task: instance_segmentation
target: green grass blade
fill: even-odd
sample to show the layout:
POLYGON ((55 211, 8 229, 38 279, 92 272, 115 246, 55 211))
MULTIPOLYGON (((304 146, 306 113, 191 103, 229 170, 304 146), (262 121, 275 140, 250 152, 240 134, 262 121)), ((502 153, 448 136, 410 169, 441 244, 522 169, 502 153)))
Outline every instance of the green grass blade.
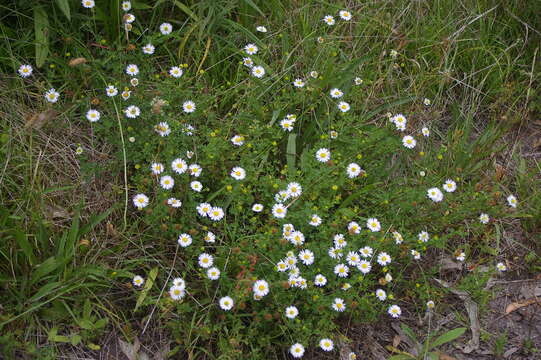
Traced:
POLYGON ((35 49, 36 65, 38 68, 42 67, 49 53, 49 45, 48 41, 49 29, 49 23, 47 14, 42 7, 36 6, 34 9, 34 20, 35 42, 35 49))
POLYGON ((70 8, 68 0, 56 0, 56 2, 58 6, 69 21, 71 21, 71 17, 70 8))

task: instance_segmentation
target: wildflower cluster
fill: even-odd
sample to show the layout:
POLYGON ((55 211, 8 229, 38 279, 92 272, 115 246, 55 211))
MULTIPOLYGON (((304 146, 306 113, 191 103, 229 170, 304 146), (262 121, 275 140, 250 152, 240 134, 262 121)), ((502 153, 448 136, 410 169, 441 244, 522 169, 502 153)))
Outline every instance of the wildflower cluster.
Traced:
MULTIPOLYGON (((431 149, 431 132, 427 126, 413 127, 402 112, 389 116, 390 124, 369 122, 361 116, 363 82, 359 66, 345 70, 338 62, 333 70, 317 61, 307 69, 300 63, 296 70, 286 74, 268 49, 276 44, 265 44, 268 27, 254 25, 251 40, 225 60, 241 68, 239 83, 224 90, 196 72, 201 64, 162 65, 158 56, 166 55, 165 44, 181 31, 166 21, 136 38, 141 51, 132 53, 119 67, 123 83, 113 82, 99 85, 100 102, 89 102, 80 110, 81 118, 91 123, 96 132, 111 140, 125 130, 130 140, 125 144, 133 221, 139 218, 157 241, 152 246, 164 248, 162 254, 178 253, 172 283, 167 276, 156 280, 169 288, 168 296, 161 300, 164 312, 191 313, 198 306, 209 310, 220 326, 241 328, 240 324, 253 326, 270 337, 281 338, 292 357, 301 358, 309 346, 328 352, 334 351, 340 316, 355 316, 362 319, 399 318, 405 310, 400 297, 408 290, 402 273, 410 264, 422 262, 428 251, 443 248, 461 262, 467 257, 464 251, 446 248, 446 240, 453 240, 439 219, 454 211, 455 221, 468 221, 480 226, 490 226, 490 218, 498 214, 482 202, 459 212, 460 189, 469 185, 454 174, 423 168, 423 180, 415 178, 423 158, 415 159, 414 148, 431 149), (280 85, 280 90, 268 91, 268 78, 280 85), (297 340, 286 344, 285 330, 297 340), (118 133, 109 131, 118 122, 118 133)), ((340 10, 336 18, 329 14, 315 24, 318 50, 330 57, 339 45, 320 41, 330 28, 344 26, 355 17, 349 10, 340 10)), ((132 31, 137 21, 129 1, 122 2, 124 31, 132 31)), ((33 75, 32 65, 21 65, 17 73, 27 81, 33 75)), ((50 104, 63 99, 53 87, 43 95, 50 104)), ((146 284, 142 271, 131 279, 136 290, 146 284)), ((519 201, 509 194, 507 204, 515 209, 519 201)), ((95 8, 94 0, 82 0, 83 8, 95 8)), ((500 272, 508 269, 504 263, 496 264, 500 272)))

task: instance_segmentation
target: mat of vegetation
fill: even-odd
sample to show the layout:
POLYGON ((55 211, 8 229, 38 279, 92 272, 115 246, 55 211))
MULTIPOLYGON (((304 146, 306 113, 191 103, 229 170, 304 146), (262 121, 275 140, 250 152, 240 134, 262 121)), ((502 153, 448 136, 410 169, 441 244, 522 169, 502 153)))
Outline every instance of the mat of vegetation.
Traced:
MULTIPOLYGON (((0 349, 5 358, 241 359, 326 358, 450 359, 488 356, 536 358, 541 341, 537 335, 525 335, 518 348, 507 346, 498 328, 480 327, 500 282, 539 279, 541 208, 538 117, 541 104, 538 89, 541 3, 488 1, 338 1, 172 0, 142 1, 58 0, 50 2, 17 1, 1 6, 0 83, 1 144, 0 349), (396 332, 393 340, 378 338, 374 329, 396 332), (389 341, 376 348, 366 342, 389 341)), ((505 313, 536 306, 538 291, 505 313)))

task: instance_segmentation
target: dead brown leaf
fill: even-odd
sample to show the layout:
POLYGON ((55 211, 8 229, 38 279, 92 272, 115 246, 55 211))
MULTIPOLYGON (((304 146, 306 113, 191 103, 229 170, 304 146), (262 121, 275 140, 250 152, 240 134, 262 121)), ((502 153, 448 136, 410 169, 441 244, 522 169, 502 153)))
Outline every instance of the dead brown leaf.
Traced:
POLYGON ((401 342, 401 337, 399 335, 395 335, 393 339, 393 347, 396 348, 398 347, 401 342))
POLYGON ((54 119, 58 114, 58 112, 52 109, 49 109, 42 112, 27 116, 25 126, 25 128, 40 129, 47 123, 54 119))
POLYGON ((82 57, 77 57, 79 58, 75 58, 69 61, 68 65, 71 67, 74 67, 79 65, 84 64, 87 62, 86 58, 82 57))
POLYGON ((530 299, 520 302, 514 302, 510 304, 508 304, 505 310, 505 314, 508 314, 521 308, 533 304, 538 303, 538 299, 534 298, 530 298, 530 299))

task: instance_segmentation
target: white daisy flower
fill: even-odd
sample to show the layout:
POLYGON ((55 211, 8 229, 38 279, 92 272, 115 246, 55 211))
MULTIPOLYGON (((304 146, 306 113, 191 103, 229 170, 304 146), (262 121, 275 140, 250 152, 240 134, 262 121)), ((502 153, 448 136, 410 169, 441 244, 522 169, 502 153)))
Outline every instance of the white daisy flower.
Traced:
POLYGON ((133 278, 132 282, 134 286, 141 287, 144 283, 145 282, 144 278, 138 275, 137 275, 133 278))
POLYGON ((466 254, 464 252, 460 252, 458 255, 457 257, 456 255, 456 260, 459 261, 463 262, 465 260, 466 254))
POLYGON ((372 256, 373 254, 373 249, 371 247, 367 246, 366 246, 361 249, 360 250, 360 255, 365 258, 368 258, 372 256))
POLYGON ((332 139, 336 139, 338 136, 338 132, 334 130, 331 130, 329 133, 330 138, 332 139))
POLYGON ((168 136, 171 132, 171 130, 167 122, 160 122, 159 124, 155 125, 154 129, 159 135, 163 137, 168 136))
POLYGON ((130 76, 135 76, 139 74, 139 69, 137 65, 133 64, 129 64, 126 68, 126 74, 128 74, 130 76))
POLYGON ((180 300, 185 297, 186 291, 185 293, 185 288, 178 286, 177 286, 174 285, 170 287, 169 292, 171 299, 176 301, 180 300))
POLYGON ((330 96, 333 98, 339 98, 343 96, 343 92, 339 89, 338 88, 334 88, 330 90, 330 96))
POLYGON ((140 108, 134 105, 129 105, 124 111, 126 117, 131 118, 137 118, 139 115, 140 117, 140 108))
POLYGON ((332 340, 327 338, 324 338, 320 340, 319 345, 321 349, 327 352, 332 351, 334 348, 334 344, 332 340))
POLYGON ((256 29, 256 31, 260 32, 265 33, 267 32, 267 28, 264 26, 257 26, 256 29))
POLYGON ((349 103, 342 101, 337 104, 339 105, 337 105, 340 111, 345 113, 346 112, 350 110, 350 106, 349 103))
POLYGON ((288 131, 290 132, 293 130, 295 122, 291 120, 286 119, 284 119, 280 121, 280 125, 284 131, 288 131))
POLYGON ((197 164, 191 164, 188 169, 191 176, 198 177, 200 176, 202 172, 202 167, 197 164))
POLYGON ((313 264, 314 262, 315 257, 313 252, 307 249, 306 249, 302 251, 301 251, 298 256, 299 258, 303 263, 303 264, 308 266, 313 264))
POLYGON ((315 227, 319 226, 322 222, 322 220, 317 214, 313 214, 310 219, 309 224, 315 227))
POLYGON ((296 343, 291 346, 289 351, 291 355, 295 358, 299 358, 303 357, 305 350, 302 344, 298 343, 296 343))
POLYGON ((201 183, 202 182, 196 181, 192 181, 190 184, 191 189, 197 192, 201 192, 201 191, 203 187, 201 183))
POLYGON ((361 259, 358 253, 354 252, 355 251, 351 251, 347 253, 346 259, 347 261, 350 266, 358 266, 359 262, 360 264, 361 259))
POLYGON ((402 243, 403 242, 403 238, 401 234, 398 232, 394 231, 392 234, 396 244, 397 244, 397 245, 402 243))
POLYGON ((286 308, 285 313, 286 317, 290 319, 294 319, 298 314, 299 313, 298 309, 294 306, 290 306, 286 308))
POLYGON ((338 312, 342 312, 346 309, 346 305, 343 299, 339 298, 335 298, 332 304, 332 308, 336 311, 338 312))
POLYGON ((518 202, 517 198, 513 195, 509 195, 507 198, 508 205, 516 209, 518 202))
POLYGON ((353 221, 348 224, 348 232, 351 234, 359 234, 361 230, 361 229, 360 225, 356 222, 353 221))
POLYGON ((53 88, 52 88, 46 92, 44 96, 45 96, 46 100, 51 103, 56 103, 58 100, 60 94, 53 88))
POLYGON ((219 269, 215 267, 212 267, 207 270, 207 277, 211 280, 218 280, 220 276, 220 271, 219 269))
POLYGON ((422 135, 426 137, 429 137, 430 133, 429 129, 427 127, 423 127, 421 131, 422 135))
POLYGON ((329 247, 328 254, 329 256, 334 259, 338 259, 342 257, 343 256, 342 252, 340 248, 332 247, 330 249, 329 247))
POLYGON ((210 204, 206 203, 200 203, 196 208, 197 211, 199 215, 203 217, 207 217, 209 214, 212 208, 212 207, 210 204))
POLYGON ((380 266, 385 266, 391 263, 391 257, 386 253, 384 252, 382 252, 378 254, 377 259, 378 264, 382 265, 380 266))
POLYGON ((218 207, 213 207, 208 214, 209 218, 214 221, 220 221, 224 216, 224 212, 222 208, 218 207))
POLYGON ((113 85, 108 85, 105 90, 108 97, 112 97, 117 95, 118 93, 118 89, 113 85))
POLYGON ((215 234, 209 231, 205 236, 204 239, 205 242, 210 243, 214 243, 215 241, 215 234))
POLYGON ((257 203, 252 206, 252 211, 257 212, 258 212, 258 213, 263 211, 264 207, 262 204, 257 203))
POLYGON ((31 65, 21 65, 18 70, 19 75, 24 78, 31 76, 33 69, 31 65))
POLYGON ((244 144, 244 140, 245 140, 244 136, 238 135, 236 135, 232 137, 231 140, 232 143, 237 146, 242 146, 244 144))
POLYGON ((162 176, 160 179, 160 184, 162 188, 168 190, 173 188, 174 184, 174 180, 171 176, 165 175, 167 176, 162 176))
POLYGON ((121 94, 122 99, 126 101, 127 100, 129 99, 131 95, 131 91, 127 90, 124 90, 121 94))
POLYGON ((150 43, 146 45, 142 48, 143 53, 148 55, 152 55, 155 51, 155 47, 151 44, 150 43))
POLYGON ((331 156, 330 151, 326 148, 320 148, 316 153, 316 159, 321 162, 327 162, 330 160, 331 156))
POLYGON ((435 305, 434 301, 431 300, 427 302, 426 305, 429 310, 434 308, 435 306, 435 305))
POLYGON ((293 182, 288 184, 287 189, 288 196, 294 198, 299 197, 302 193, 302 188, 300 184, 295 182, 293 182))
POLYGON ((377 232, 381 230, 381 225, 377 218, 369 218, 366 224, 368 228, 369 229, 373 232, 377 232))
POLYGON ((419 251, 413 249, 412 251, 411 249, 411 254, 415 260, 419 260, 421 257, 421 255, 419 251))
POLYGON ((319 75, 317 71, 311 71, 309 74, 312 78, 316 79, 319 75))
POLYGON ((199 255, 198 259, 198 263, 201 268, 208 268, 212 266, 213 264, 213 259, 212 255, 205 253, 203 253, 199 255))
POLYGON ((224 296, 226 297, 222 297, 219 301, 219 305, 222 310, 227 311, 231 310, 233 308, 234 304, 234 302, 232 298, 228 296, 224 296))
POLYGON ((437 188, 429 188, 427 194, 428 196, 432 201, 437 202, 441 202, 443 199, 443 193, 437 188))
POLYGON ((127 11, 131 10, 131 2, 129 1, 123 1, 121 5, 123 11, 127 11))
POLYGON ((403 146, 409 149, 413 149, 416 145, 416 141, 412 136, 408 135, 405 135, 402 140, 403 146))
POLYGON ((93 0, 82 0, 82 6, 86 8, 93 8, 95 5, 95 1, 93 0))
POLYGON ((296 246, 301 246, 303 243, 304 245, 305 238, 304 234, 300 231, 293 231, 287 238, 292 244, 296 246))
POLYGON ((504 263, 500 262, 501 263, 497 263, 496 268, 499 270, 497 271, 503 272, 507 270, 507 266, 504 263))
POLYGON ((192 238, 189 234, 183 233, 180 236, 179 234, 178 243, 181 247, 187 247, 191 245, 192 243, 192 238))
POLYGON ((191 113, 195 111, 196 107, 194 102, 192 101, 185 101, 183 104, 183 111, 186 113, 191 113))
POLYGON ((315 276, 314 283, 317 286, 322 287, 326 285, 327 281, 327 279, 321 274, 319 274, 315 276))
POLYGON ((147 206, 149 202, 149 198, 144 194, 138 194, 134 196, 133 201, 134 205, 139 209, 141 209, 147 206))
POLYGON ((360 77, 356 77, 354 80, 354 84, 356 85, 360 85, 364 82, 363 81, 360 77))
POLYGON ((455 191, 457 187, 456 182, 450 179, 448 179, 442 186, 445 191, 450 193, 455 191))
POLYGON ((171 24, 166 22, 164 23, 162 23, 159 28, 161 33, 164 35, 167 35, 171 33, 173 28, 171 24))
POLYGON ((293 85, 298 88, 301 88, 305 86, 305 84, 303 80, 299 78, 298 78, 293 81, 293 85))
POLYGON ((396 318, 400 317, 401 313, 401 308, 397 305, 391 305, 388 309, 388 313, 391 317, 396 318))
POLYGON ((397 128, 398 129, 403 131, 406 128, 407 120, 405 116, 402 114, 400 113, 395 115, 390 118, 390 121, 394 123, 397 128))
POLYGON ((350 163, 347 168, 347 174, 349 178, 354 178, 358 176, 361 172, 361 168, 358 164, 354 163, 350 163))
POLYGON ((347 21, 351 20, 352 16, 350 12, 346 10, 342 10, 338 12, 341 19, 347 21))
POLYGON ((387 296, 386 292, 382 289, 377 289, 375 293, 376 297, 381 301, 385 301, 387 297, 387 296))
MULTIPOLYGON (((134 22, 136 18, 135 17, 133 14, 127 13, 129 14, 125 14, 123 18, 126 24, 126 25, 130 24, 134 22)), ((125 27, 129 30, 131 30, 131 25, 127 27, 125 27)))
POLYGON ((323 19, 323 20, 327 25, 331 26, 335 24, 335 20, 333 16, 329 15, 326 15, 323 19))
POLYGON ((180 288, 185 289, 186 285, 186 283, 184 279, 179 277, 176 278, 174 278, 172 282, 174 287, 175 286, 180 287, 180 288))
POLYGON ((426 99, 425 97, 423 101, 424 105, 429 106, 431 105, 431 100, 427 98, 426 99))
POLYGON ((100 112, 96 110, 92 109, 90 109, 86 114, 86 118, 91 122, 97 122, 100 118, 100 112))
POLYGON ((246 175, 246 172, 243 168, 239 167, 234 167, 231 172, 230 175, 236 180, 241 180, 245 179, 246 175))
POLYGON ((359 271, 360 271, 364 274, 366 274, 370 272, 371 270, 371 263, 365 260, 361 260, 358 265, 357 267, 359 271))
POLYGON ((340 277, 344 278, 349 276, 349 267, 343 264, 337 264, 334 268, 334 273, 340 277))
POLYGON ((425 231, 423 231, 418 234, 418 238, 420 241, 425 243, 428 242, 428 241, 430 237, 429 234, 425 231))
POLYGON ((175 198, 169 198, 167 201, 168 205, 172 206, 173 208, 177 208, 181 207, 182 203, 181 201, 175 198))
POLYGON ((188 169, 188 165, 187 164, 183 159, 179 158, 178 158, 174 160, 173 160, 171 165, 174 172, 178 174, 183 174, 188 169))
POLYGON ((279 218, 285 218, 285 217, 287 213, 287 209, 283 204, 279 203, 275 204, 274 204, 272 208, 272 213, 274 217, 279 218))
POLYGON ((183 70, 179 67, 178 66, 174 66, 170 68, 169 73, 172 77, 176 78, 180 78, 183 74, 183 70))
POLYGON ((259 280, 255 282, 253 286, 253 291, 256 295, 261 297, 266 296, 269 292, 269 284, 264 280, 259 280))
POLYGON ((252 75, 258 78, 262 78, 265 74, 265 69, 261 66, 254 66, 252 69, 252 75))
POLYGON ((162 173, 164 170, 164 166, 160 163, 152 163, 150 167, 152 172, 154 175, 158 175, 162 173))
POLYGON ((479 217, 479 221, 483 224, 487 224, 488 223, 490 219, 488 214, 484 213, 481 213, 479 217))
POLYGON ((244 51, 249 55, 253 55, 257 53, 258 52, 258 48, 255 44, 249 43, 244 47, 244 51))
POLYGON ((347 243, 343 234, 335 234, 333 239, 335 247, 339 249, 340 249, 344 248, 347 244, 347 243))

